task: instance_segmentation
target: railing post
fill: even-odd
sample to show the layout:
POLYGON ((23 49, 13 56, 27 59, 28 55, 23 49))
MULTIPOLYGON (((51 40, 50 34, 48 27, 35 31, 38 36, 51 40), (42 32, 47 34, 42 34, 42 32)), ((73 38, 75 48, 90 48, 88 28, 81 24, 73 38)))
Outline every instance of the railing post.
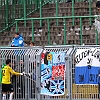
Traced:
POLYGON ((41 57, 42 51, 41 49, 41 53, 37 54, 36 57, 36 100, 42 100, 40 96, 41 90, 41 77, 40 79, 41 75, 40 73, 41 73, 40 69, 41 70, 40 66, 41 68, 41 57))
POLYGON ((35 0, 35 7, 36 11, 38 8, 38 4, 39 0, 35 0))
MULTIPOLYGON (((58 17, 58 0, 56 0, 56 17, 58 17)), ((58 27, 58 19, 55 20, 57 21, 56 24, 58 27)))
MULTIPOLYGON (((23 0, 24 6, 24 19, 26 19, 26 0, 23 0)), ((24 20, 24 25, 26 28, 26 20, 24 20)))
POLYGON ((34 20, 32 20, 32 40, 34 43, 34 20))
POLYGON ((47 19, 48 29, 48 45, 50 45, 50 19, 47 19))
POLYGON ((70 97, 72 97, 71 93, 72 94, 71 90, 72 88, 72 82, 71 84, 72 78, 72 69, 71 71, 72 67, 72 61, 71 63, 72 57, 71 59, 72 55, 68 55, 68 53, 65 58, 65 62, 66 66, 69 66, 65 69, 67 69, 66 72, 66 74, 65 74, 67 77, 66 81, 67 83, 67 97, 68 95, 67 100, 72 100, 72 98, 70 97))
MULTIPOLYGON (((26 76, 25 79, 25 100, 29 100, 29 96, 28 85, 28 80, 26 76)), ((25 64, 24 68, 25 66, 25 72, 28 73, 27 66, 28 68, 28 60, 29 60, 27 55, 24 56, 25 62, 24 62, 25 64)))
MULTIPOLYGON (((42 18, 42 4, 42 0, 40 0, 40 18, 42 18)), ((42 19, 40 21, 40 27, 42 27, 42 19)))
POLYGON ((96 28, 96 38, 95 36, 96 40, 96 45, 98 45, 98 32, 96 28))
POLYGON ((66 40, 67 42, 66 37, 66 19, 64 19, 64 45, 66 45, 66 40))
POLYGON ((8 27, 8 22, 9 24, 8 20, 8 16, 9 18, 8 13, 8 0, 5 1, 6 7, 6 27, 8 27))
MULTIPOLYGON (((72 0, 72 16, 74 16, 74 0, 72 0)), ((74 18, 72 18, 72 24, 74 27, 74 18)))
MULTIPOLYGON (((92 15, 91 10, 91 0, 89 0, 89 16, 91 16, 92 15)), ((92 25, 92 19, 90 17, 90 25, 92 25)))
POLYGON ((18 32, 18 21, 16 21, 16 32, 18 32))
POLYGON ((2 1, 0 0, 0 6, 2 6, 2 1))
POLYGON ((83 43, 82 36, 82 18, 80 18, 80 45, 84 44, 83 43))
POLYGON ((12 14, 13 23, 15 21, 15 17, 16 13, 15 14, 16 10, 16 5, 15 7, 16 3, 15 1, 16 0, 12 1, 12 4, 13 10, 11 14, 12 14))

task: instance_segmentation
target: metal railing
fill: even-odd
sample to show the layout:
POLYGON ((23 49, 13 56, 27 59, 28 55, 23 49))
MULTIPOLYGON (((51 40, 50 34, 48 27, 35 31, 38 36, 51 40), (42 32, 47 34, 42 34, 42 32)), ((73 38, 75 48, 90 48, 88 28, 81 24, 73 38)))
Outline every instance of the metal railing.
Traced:
MULTIPOLYGON (((99 89, 100 83, 99 84, 100 79, 100 75, 98 80, 97 81, 98 75, 98 69, 100 69, 99 64, 100 66, 100 59, 99 57, 100 47, 96 45, 89 46, 91 45, 79 46, 64 45, 61 45, 57 46, 45 46, 43 50, 43 47, 18 47, 20 48, 14 47, 0 47, 0 63, 1 67, 5 63, 6 59, 10 58, 11 60, 11 67, 15 70, 19 72, 23 72, 23 70, 26 74, 30 74, 30 76, 19 76, 17 77, 13 76, 12 79, 12 83, 14 87, 14 100, 64 100, 77 100, 75 99, 82 100, 96 100, 100 99, 100 87, 99 89), (91 67, 87 64, 90 64, 92 68, 88 68, 91 67), (34 75, 35 73, 36 77, 34 79, 34 75)), ((2 99, 1 84, 0 86, 0 100, 2 99)), ((7 96, 7 100, 8 100, 9 96, 8 94, 7 96)))
MULTIPOLYGON (((7 29, 8 29, 15 24, 15 18, 25 18, 32 13, 37 11, 38 9, 39 11, 39 7, 41 10, 42 6, 43 6, 49 3, 50 2, 52 1, 50 0, 44 0, 46 1, 40 0, 27 0, 29 1, 25 0, 8 0, 10 1, 6 0, 7 1, 1 0, 0 13, 1 13, 0 20, 1 20, 0 23, 0 27, 1 25, 0 29, 0 33, 1 33, 7 29)), ((42 11, 40 14, 42 15, 42 11)))
MULTIPOLYGON (((37 18, 33 18, 19 19, 15 19, 16 21, 16 31, 18 31, 18 21, 25 21, 30 20, 32 24, 32 28, 31 26, 32 30, 32 41, 34 41, 34 21, 37 20, 46 20, 47 22, 48 36, 48 45, 50 45, 50 20, 54 19, 55 20, 63 19, 63 23, 64 35, 64 45, 68 44, 65 42, 67 41, 66 38, 67 33, 66 29, 67 25, 66 27, 67 21, 65 20, 70 19, 79 19, 80 23, 79 26, 80 30, 79 37, 81 46, 83 44, 83 40, 82 35, 83 34, 82 31, 82 19, 87 18, 88 19, 92 18, 90 19, 96 18, 96 16, 65 16, 63 17, 51 17, 37 18)), ((95 38, 96 44, 98 44, 98 33, 96 30, 96 38, 95 36, 96 40, 95 38)), ((73 21, 72 22, 73 24, 73 21)))
MULTIPOLYGON (((1 14, 0 21, 1 19, 0 24, 1 28, 0 29, 0 33, 6 30, 7 29, 8 29, 15 24, 15 19, 18 18, 27 18, 27 16, 31 14, 31 13, 36 11, 36 10, 40 8, 40 18, 42 18, 42 6, 47 4, 48 3, 56 3, 56 17, 58 17, 58 8, 59 2, 62 3, 62 2, 66 2, 68 0, 27 0, 29 1, 25 0, 9 0, 11 1, 5 0, 7 1, 1 0, 0 3, 1 3, 1 7, 0 10, 1 14)), ((91 8, 92 10, 91 6, 92 2, 93 1, 89 0, 89 15, 91 16, 91 8)), ((72 16, 74 16, 74 7, 75 3, 74 5, 74 0, 72 0, 72 16)), ((78 0, 75 2, 82 2, 85 0, 78 0)), ((40 26, 42 26, 42 20, 40 20, 40 26)), ((73 23, 72 23, 74 26, 74 19, 73 17, 73 23)), ((90 24, 91 22, 91 18, 90 19, 90 24)), ((57 24, 58 26, 58 22, 57 20, 57 24)), ((26 26, 26 21, 25 24, 26 26)))

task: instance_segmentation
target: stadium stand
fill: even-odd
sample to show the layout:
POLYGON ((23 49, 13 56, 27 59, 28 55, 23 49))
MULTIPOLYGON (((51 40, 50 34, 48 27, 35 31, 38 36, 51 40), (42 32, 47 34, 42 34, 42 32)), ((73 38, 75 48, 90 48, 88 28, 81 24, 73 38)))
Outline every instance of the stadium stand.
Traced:
MULTIPOLYGON (((56 20, 50 20, 50 43, 53 44, 64 44, 64 26, 63 19, 59 19, 58 22, 58 27, 56 24, 56 20)), ((67 44, 80 44, 80 22, 78 18, 76 19, 75 20, 74 27, 72 24, 72 20, 71 18, 66 20, 66 27, 67 37, 66 35, 67 40, 67 44)), ((48 45, 48 38, 47 40, 48 34, 48 29, 46 20, 42 21, 42 27, 40 27, 40 23, 39 20, 35 20, 37 21, 34 21, 34 33, 35 31, 34 38, 35 45, 48 45)), ((92 24, 90 24, 90 19, 84 18, 82 21, 82 27, 83 43, 91 45, 92 44, 96 44, 95 37, 95 28, 93 25, 94 18, 93 20, 92 18, 92 24)), ((73 97, 76 98, 83 98, 98 97, 98 90, 97 86, 87 86, 89 85, 83 86, 76 86, 74 83, 73 85, 73 97), (88 89, 85 88, 89 87, 88 88, 88 89), (83 91, 83 96, 82 94, 83 91), (93 94, 94 93, 96 94, 93 94)), ((22 21, 21 20, 18 24, 18 31, 23 34, 24 40, 25 38, 25 43, 29 43, 30 40, 32 40, 32 27, 31 29, 32 24, 30 20, 26 21, 26 27, 24 26, 24 22, 22 21)), ((75 4, 74 11, 75 11, 74 15, 77 16, 88 16, 89 14, 89 2, 75 2, 75 4)), ((3 46, 9 45, 13 37, 14 32, 15 34, 16 28, 14 24, 9 30, 4 32, 0 34, 0 45, 3 46)), ((67 3, 63 2, 65 3, 59 3, 58 8, 59 8, 58 13, 59 16, 72 16, 72 3, 67 3)), ((56 6, 54 3, 50 3, 44 6, 43 5, 42 12, 42 17, 49 17, 56 16, 56 6)), ((95 4, 97 2, 93 2, 91 3, 92 9, 91 11, 92 15, 96 15, 97 14, 97 10, 95 4)), ((28 18, 39 18, 40 16, 39 10, 29 15, 28 18)), ((19 16, 19 10, 16 11, 16 16, 19 16)), ((17 4, 16 7, 17 9, 20 8, 17 4)), ((2 17, 4 13, 4 10, 2 10, 2 17)), ((2 23, 0 21, 0 27, 2 27, 2 23)), ((63 96, 66 97, 67 93, 67 91, 66 89, 66 94, 63 96)), ((12 5, 10 5, 10 9, 12 9, 12 5)), ((100 38, 98 42, 100 45, 100 38)), ((34 4, 33 7, 34 9, 34 4)), ((27 8, 28 10, 28 5, 27 8)), ((1 20, 2 22, 2 19, 1 20)))
MULTIPOLYGON (((66 39, 67 44, 80 44, 80 25, 79 27, 80 23, 79 18, 75 19, 74 27, 72 24, 72 18, 66 20, 66 35, 67 41, 66 39)), ((64 44, 64 32, 63 19, 59 19, 58 22, 58 27, 56 24, 56 20, 50 20, 50 44, 64 44)), ((34 38, 35 45, 48 45, 47 35, 48 35, 47 21, 46 20, 42 21, 42 27, 40 27, 40 22, 40 21, 38 20, 34 21, 34 33, 35 31, 34 38)), ((84 18, 82 21, 82 25, 83 31, 82 29, 83 43, 86 44, 90 44, 88 45, 95 44, 96 44, 95 39, 95 26, 94 28, 93 23, 94 19, 92 18, 91 20, 92 24, 90 24, 90 19, 84 18)), ((26 22, 26 28, 24 25, 24 21, 20 21, 18 24, 18 29, 19 33, 22 33, 23 37, 24 37, 26 45, 31 39, 32 41, 32 29, 31 27, 32 25, 30 20, 27 21, 26 22)), ((74 5, 74 15, 77 16, 88 16, 90 15, 89 10, 89 2, 75 2, 74 5)), ((5 33, 0 34, 0 45, 4 46, 9 44, 11 41, 13 37, 13 35, 16 30, 16 28, 14 24, 9 30, 4 32, 5 33)), ((63 2, 58 4, 58 16, 72 16, 72 3, 63 2)), ((51 17, 56 16, 56 7, 55 3, 50 3, 43 6, 42 11, 42 17, 51 17)), ((96 2, 92 2, 91 4, 92 10, 91 8, 91 13, 92 15, 96 15, 97 13, 96 6, 96 2)), ((28 18, 36 18, 40 17, 40 15, 39 11, 38 11, 29 15, 28 18)), ((18 10, 17 12, 16 10, 16 17, 18 12, 18 14, 19 14, 18 10)), ((10 5, 10 8, 12 8, 12 5, 10 5)), ((17 8, 20 6, 16 6, 17 8)), ((100 44, 100 40, 98 43, 100 44)), ((28 11, 28 6, 27 9, 28 11)), ((3 12, 2 14, 4 14, 3 12)))

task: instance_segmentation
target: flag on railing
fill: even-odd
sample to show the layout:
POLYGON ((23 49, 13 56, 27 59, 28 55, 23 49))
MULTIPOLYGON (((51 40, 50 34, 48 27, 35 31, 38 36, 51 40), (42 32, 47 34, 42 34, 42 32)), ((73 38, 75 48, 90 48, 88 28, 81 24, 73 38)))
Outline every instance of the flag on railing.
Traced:
POLYGON ((53 96, 57 96, 64 95, 65 87, 65 53, 63 52, 45 52, 45 50, 42 54, 41 61, 41 94, 53 96))
POLYGON ((78 84, 98 84, 98 80, 99 82, 98 77, 98 71, 100 68, 100 50, 99 49, 91 48, 89 49, 77 49, 77 51, 75 55, 75 83, 78 84))

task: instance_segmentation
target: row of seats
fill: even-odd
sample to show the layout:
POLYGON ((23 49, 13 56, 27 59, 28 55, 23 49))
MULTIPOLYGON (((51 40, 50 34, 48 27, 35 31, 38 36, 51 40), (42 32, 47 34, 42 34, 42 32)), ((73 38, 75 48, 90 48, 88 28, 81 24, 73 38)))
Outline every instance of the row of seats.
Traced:
MULTIPOLYGON (((64 21, 63 19, 59 19, 58 22, 58 26, 55 24, 57 24, 57 20, 50 20, 50 43, 53 44, 64 44, 64 21)), ((80 44, 80 19, 74 19, 74 23, 75 25, 73 28, 72 23, 72 19, 70 18, 71 19, 66 19, 66 39, 67 37, 66 43, 71 44, 80 44)), ((49 32, 48 31, 48 25, 47 20, 43 20, 42 23, 42 27, 40 27, 40 22, 39 20, 35 20, 34 23, 34 37, 36 45, 44 45, 48 44, 48 37, 47 37, 49 32)), ((90 44, 95 43, 95 27, 93 26, 94 25, 90 26, 90 19, 85 18, 83 19, 82 20, 82 28, 83 42, 86 44, 90 44), (90 39, 92 40, 89 40, 90 39)), ((32 38, 32 23, 29 19, 27 22, 26 20, 26 28, 24 25, 24 21, 20 21, 18 24, 18 31, 23 34, 24 39, 25 37, 25 42, 28 43, 32 38)), ((72 9, 71 8, 71 3, 63 3, 59 4, 59 16, 65 16, 71 14, 72 9), (65 8, 66 10, 66 11, 64 10, 65 8)), ((81 3, 76 3, 75 2, 75 14, 77 10, 77 14, 75 15, 88 14, 89 14, 88 10, 88 3, 80 2, 81 3), (80 5, 78 6, 76 6, 76 5, 80 5), (83 6, 84 4, 84 8, 83 6), (86 12, 88 13, 85 13, 86 12)), ((55 4, 49 4, 45 6, 44 6, 42 10, 43 10, 42 14, 44 17, 51 16, 56 16, 55 11, 56 13, 56 9, 55 4)), ((9 33, 9 37, 8 35, 5 36, 7 36, 5 41, 11 41, 11 40, 13 37, 13 35, 12 35, 16 30, 15 26, 13 26, 10 31, 9 33)), ((39 17, 39 12, 35 12, 35 14, 32 14, 28 17, 39 17)), ((92 4, 93 8, 91 9, 95 9, 94 10, 91 12, 96 11, 95 8, 94 3, 92 4)), ((3 46, 4 41, 2 43, 2 39, 5 40, 2 37, 1 42, 3 46)), ((95 19, 91 19, 92 22, 95 19)))
MULTIPOLYGON (((62 36, 51 36, 50 39, 51 44, 64 44, 64 37, 62 36)), ((77 36, 77 37, 73 35, 74 36, 69 37, 71 36, 66 36, 67 40, 66 42, 69 44, 80 44, 80 38, 79 40, 80 36, 77 36)), ((46 36, 42 36, 42 38, 39 34, 38 36, 35 36, 35 42, 39 42, 38 43, 37 45, 41 45, 39 44, 45 45, 45 43, 48 44, 48 37, 46 36)), ((87 44, 95 44, 95 37, 93 38, 88 38, 91 36, 85 36, 85 39, 83 35, 83 43, 85 44, 89 43, 87 44)), ((24 38, 26 41, 26 43, 30 43, 28 42, 33 38, 31 37, 24 37, 24 38)), ((9 37, 5 39, 3 37, 2 41, 11 41, 9 40, 13 38, 11 37, 9 37)))

